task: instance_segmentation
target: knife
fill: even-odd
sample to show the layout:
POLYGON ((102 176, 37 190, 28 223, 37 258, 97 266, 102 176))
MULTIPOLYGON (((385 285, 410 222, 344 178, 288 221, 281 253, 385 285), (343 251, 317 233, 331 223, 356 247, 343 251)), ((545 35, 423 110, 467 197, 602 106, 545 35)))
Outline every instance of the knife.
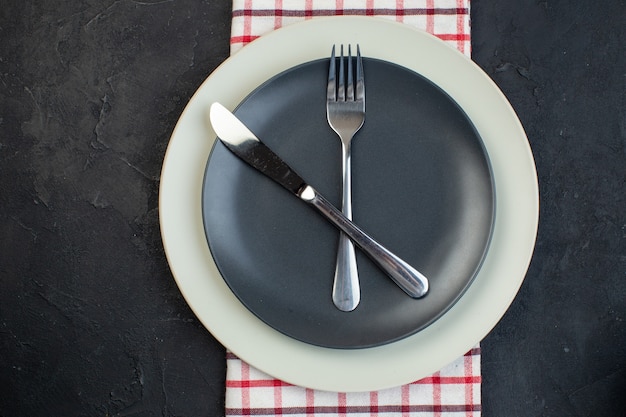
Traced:
POLYGON ((306 203, 315 209, 333 225, 343 232, 403 290, 410 296, 414 298, 421 298, 427 294, 429 287, 428 279, 418 271, 394 254, 373 239, 346 217, 311 186, 284 161, 260 140, 233 114, 220 103, 214 102, 210 108, 210 120, 213 128, 218 137, 227 148, 238 157, 285 188, 306 203))

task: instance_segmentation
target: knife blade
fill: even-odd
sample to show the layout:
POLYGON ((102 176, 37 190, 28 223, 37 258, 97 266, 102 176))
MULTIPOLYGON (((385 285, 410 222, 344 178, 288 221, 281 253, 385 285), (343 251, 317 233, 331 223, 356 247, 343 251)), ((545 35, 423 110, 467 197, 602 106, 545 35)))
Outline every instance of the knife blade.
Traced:
POLYGON ((426 277, 410 265, 376 241, 346 217, 298 174, 290 166, 259 139, 233 114, 220 103, 215 102, 211 105, 209 114, 212 126, 220 141, 235 155, 282 186, 297 197, 315 209, 332 224, 347 235, 358 247, 406 293, 413 298, 420 298, 426 295, 429 289, 429 283, 426 277))

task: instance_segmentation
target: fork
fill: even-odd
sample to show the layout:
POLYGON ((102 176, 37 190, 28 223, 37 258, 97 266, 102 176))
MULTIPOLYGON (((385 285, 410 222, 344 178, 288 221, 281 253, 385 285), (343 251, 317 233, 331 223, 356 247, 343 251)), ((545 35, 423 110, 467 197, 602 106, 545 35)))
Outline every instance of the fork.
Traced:
MULTIPOLYGON (((363 67, 359 46, 357 44, 356 68, 354 72, 350 44, 348 48, 347 69, 344 62, 343 45, 341 47, 338 72, 336 67, 335 46, 333 45, 330 61, 327 89, 327 119, 330 126, 340 137, 342 146, 342 212, 348 219, 352 219, 351 176, 351 143, 354 136, 364 123, 365 115, 365 91, 363 67)), ((353 311, 360 302, 360 291, 354 244, 345 234, 341 232, 339 241, 332 295, 333 302, 338 309, 344 311, 353 311)))

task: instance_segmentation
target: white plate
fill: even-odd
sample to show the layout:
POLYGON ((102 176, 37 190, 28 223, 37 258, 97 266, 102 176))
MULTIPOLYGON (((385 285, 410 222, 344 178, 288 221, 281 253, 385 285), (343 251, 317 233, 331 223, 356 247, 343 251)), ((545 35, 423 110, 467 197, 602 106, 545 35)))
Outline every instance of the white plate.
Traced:
POLYGON ((225 346, 241 358, 262 371, 290 383, 316 389, 346 392, 376 390, 408 383, 431 374, 465 353, 486 336, 506 311, 523 281, 533 251, 538 223, 538 187, 533 157, 523 129, 508 101, 486 74, 468 58, 435 37, 402 24, 370 17, 333 17, 315 19, 280 29, 258 39, 228 59, 208 77, 189 102, 172 135, 162 169, 159 202, 161 230, 167 259, 180 290, 199 320, 225 346), (305 62, 326 57, 331 44, 358 44, 369 56, 400 64, 426 77, 446 91, 467 113, 483 140, 492 165, 496 193, 496 215, 491 245, 481 268, 470 288, 450 310, 429 327, 411 336, 393 343, 373 348, 343 350, 318 347, 291 339, 266 325, 240 303, 222 279, 213 261, 203 230, 201 206, 202 183, 205 165, 216 135, 208 124, 207 111, 212 102, 217 101, 232 109, 261 83, 284 70, 305 62))

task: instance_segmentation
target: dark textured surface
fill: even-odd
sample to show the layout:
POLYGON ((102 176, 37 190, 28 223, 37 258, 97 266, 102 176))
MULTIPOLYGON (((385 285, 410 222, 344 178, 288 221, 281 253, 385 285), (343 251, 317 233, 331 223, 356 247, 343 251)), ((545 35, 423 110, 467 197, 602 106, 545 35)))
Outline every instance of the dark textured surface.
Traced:
MULTIPOLYGON (((12 1, 0 7, 0 416, 217 416, 223 413, 224 350, 196 320, 175 286, 164 257, 158 226, 157 197, 160 168, 168 138, 184 106, 200 83, 228 54, 230 1, 170 1, 92 0, 61 2, 41 0, 33 2, 12 1)), ((483 343, 483 416, 623 416, 626 408, 626 226, 624 192, 626 166, 625 61, 625 2, 476 0, 472 3, 473 57, 507 95, 525 127, 536 158, 541 190, 541 219, 536 251, 526 280, 513 306, 483 343)))
POLYGON ((159 233, 157 203, 160 168, 169 137, 185 104, 205 77, 228 55, 229 13, 227 2, 171 1, 13 1, 0 7, 0 293, 0 417, 14 416, 219 415, 223 407, 225 352, 194 317, 174 283, 165 258, 159 233))
POLYGON ((508 97, 524 125, 536 159, 541 197, 540 224, 535 255, 521 291, 505 317, 483 343, 484 408, 486 416, 622 416, 626 413, 626 206, 625 192, 626 166, 625 50, 626 38, 624 28, 626 7, 623 1, 596 2, 588 1, 569 2, 527 1, 518 13, 488 1, 474 1, 473 9, 474 60, 490 75, 508 97))

